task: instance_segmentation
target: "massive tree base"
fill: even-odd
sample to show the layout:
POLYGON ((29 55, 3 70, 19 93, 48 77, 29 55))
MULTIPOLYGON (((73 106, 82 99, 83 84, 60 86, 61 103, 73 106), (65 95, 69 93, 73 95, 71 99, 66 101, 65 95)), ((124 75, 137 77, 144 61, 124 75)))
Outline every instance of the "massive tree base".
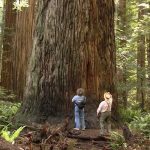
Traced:
POLYGON ((72 97, 76 94, 76 89, 80 87, 84 88, 87 99, 87 111, 90 108, 96 112, 96 107, 98 107, 98 103, 103 99, 103 95, 105 91, 110 91, 114 98, 113 110, 115 110, 117 106, 117 101, 115 85, 115 76, 116 68, 115 55, 114 22, 114 0, 101 1, 99 0, 92 1, 88 0, 58 1, 53 0, 49 1, 41 0, 37 4, 37 9, 33 47, 29 61, 27 76, 26 88, 24 94, 23 104, 20 113, 25 117, 22 119, 29 119, 37 121, 42 120, 47 120, 51 117, 57 117, 69 114, 73 111, 72 97))

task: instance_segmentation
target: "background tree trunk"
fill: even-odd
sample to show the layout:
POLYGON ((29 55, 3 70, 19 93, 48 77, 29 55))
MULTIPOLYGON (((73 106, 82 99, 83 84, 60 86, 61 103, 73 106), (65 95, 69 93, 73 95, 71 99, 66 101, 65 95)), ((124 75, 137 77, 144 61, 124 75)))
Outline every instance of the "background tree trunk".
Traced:
MULTIPOLYGON (((139 32, 138 38, 138 42, 137 57, 137 100, 140 104, 140 106, 142 110, 144 109, 145 99, 145 78, 146 80, 145 75, 145 35, 144 35, 140 33, 139 32)), ((139 11, 138 18, 139 20, 143 19, 144 11, 145 10, 141 7, 139 7, 139 11)))
POLYGON ((72 97, 76 92, 77 88, 81 87, 85 88, 88 99, 87 107, 93 108, 94 107, 98 107, 98 99, 102 99, 104 91, 109 91, 113 94, 114 100, 113 111, 116 112, 117 100, 115 93, 115 80, 114 80, 116 69, 115 59, 114 32, 114 1, 112 0, 101 1, 97 0, 92 1, 88 0, 87 1, 81 0, 66 0, 62 1, 48 0, 42 0, 38 2, 38 7, 36 25, 33 47, 28 70, 27 81, 23 105, 20 114, 26 119, 31 119, 36 121, 41 118, 46 119, 50 116, 55 116, 68 113, 73 110, 71 101, 72 97))
POLYGON ((35 0, 29 0, 29 5, 31 5, 27 8, 25 8, 21 11, 17 11, 12 9, 13 7, 13 2, 15 1, 6 1, 5 23, 4 40, 4 45, 3 56, 2 61, 3 59, 2 68, 2 86, 3 86, 8 89, 14 91, 18 98, 23 98, 23 94, 26 80, 26 74, 28 62, 28 58, 29 58, 32 47, 33 41, 34 17, 36 4, 35 5, 35 0))
MULTIPOLYGON (((150 34, 149 32, 146 38, 147 50, 147 63, 148 61, 147 66, 147 72, 148 76, 147 81, 147 103, 146 101, 147 104, 146 105, 149 111, 150 109, 150 34)), ((150 9, 148 9, 147 14, 150 13, 150 9)), ((149 24, 147 24, 147 27, 149 27, 149 24)), ((149 8, 150 6, 150 1, 149 3, 149 8)))
POLYGON ((147 68, 148 72, 147 70, 148 74, 148 78, 147 82, 148 84, 147 83, 148 88, 147 93, 147 103, 148 103, 147 107, 150 108, 150 34, 147 40, 148 45, 147 49, 147 53, 148 67, 147 68))
POLYGON ((5 2, 4 10, 5 8, 4 21, 4 27, 3 44, 2 62, 1 83, 1 85, 7 89, 12 90, 13 88, 13 77, 12 79, 13 73, 13 54, 14 50, 13 45, 15 29, 16 19, 16 11, 12 9, 13 7, 13 0, 10 0, 8 1, 5 2))
POLYGON ((14 55, 14 65, 13 88, 19 98, 23 98, 23 94, 26 81, 26 75, 28 63, 29 58, 31 53, 33 42, 33 32, 34 28, 35 12, 36 5, 35 0, 29 0, 29 6, 28 8, 24 8, 22 11, 17 13, 16 24, 16 30, 14 46, 15 50, 14 55))
POLYGON ((0 83, 1 81, 1 76, 2 64, 2 60, 3 46, 3 32, 4 18, 4 8, 2 7, 0 7, 0 15, 1 13, 0 18, 0 23, 1 21, 0 28, 0 83))
MULTIPOLYGON (((121 36, 120 43, 119 43, 121 48, 124 49, 126 48, 127 32, 126 33, 127 23, 126 8, 126 0, 119 0, 118 15, 119 18, 118 25, 119 26, 121 31, 120 32, 121 35, 119 36, 121 36)), ((119 94, 123 102, 123 105, 126 109, 127 105, 127 68, 126 59, 121 60, 123 61, 122 70, 122 81, 121 81, 123 86, 120 93, 119 94)))

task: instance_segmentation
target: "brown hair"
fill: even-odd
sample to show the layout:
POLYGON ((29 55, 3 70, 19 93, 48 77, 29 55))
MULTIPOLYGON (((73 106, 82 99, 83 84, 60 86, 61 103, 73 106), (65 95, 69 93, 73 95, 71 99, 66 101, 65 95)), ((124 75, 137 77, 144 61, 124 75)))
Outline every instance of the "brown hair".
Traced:
POLYGON ((84 89, 82 88, 78 88, 76 92, 78 94, 76 95, 82 96, 84 93, 84 89))

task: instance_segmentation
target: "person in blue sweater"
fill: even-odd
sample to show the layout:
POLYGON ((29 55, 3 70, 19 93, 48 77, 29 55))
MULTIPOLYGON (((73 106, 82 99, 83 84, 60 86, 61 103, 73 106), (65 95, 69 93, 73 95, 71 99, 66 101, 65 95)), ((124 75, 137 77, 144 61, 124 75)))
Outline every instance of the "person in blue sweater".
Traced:
POLYGON ((80 88, 78 88, 76 93, 78 94, 76 95, 72 98, 72 102, 74 103, 74 107, 75 123, 75 127, 74 129, 76 130, 81 130, 79 129, 84 130, 85 130, 85 122, 84 113, 84 109, 86 102, 86 97, 84 95, 84 89, 80 88))

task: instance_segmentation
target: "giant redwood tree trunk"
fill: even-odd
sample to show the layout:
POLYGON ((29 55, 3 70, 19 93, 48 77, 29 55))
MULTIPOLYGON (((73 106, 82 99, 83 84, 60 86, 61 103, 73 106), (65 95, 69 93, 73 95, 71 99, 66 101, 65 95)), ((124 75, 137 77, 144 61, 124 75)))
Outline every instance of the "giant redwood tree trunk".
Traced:
POLYGON ((96 105, 98 100, 103 98, 104 91, 111 91, 114 97, 114 112, 116 107, 115 88, 114 82, 115 70, 114 22, 114 4, 113 0, 65 0, 61 1, 51 0, 40 0, 38 3, 37 17, 36 24, 33 47, 28 70, 26 88, 24 98, 24 102, 20 112, 21 116, 24 116, 24 119, 31 119, 36 121, 41 118, 47 119, 50 116, 55 116, 72 111, 71 97, 75 94, 77 88, 81 87, 85 88, 88 99, 87 108, 92 104, 96 105))

